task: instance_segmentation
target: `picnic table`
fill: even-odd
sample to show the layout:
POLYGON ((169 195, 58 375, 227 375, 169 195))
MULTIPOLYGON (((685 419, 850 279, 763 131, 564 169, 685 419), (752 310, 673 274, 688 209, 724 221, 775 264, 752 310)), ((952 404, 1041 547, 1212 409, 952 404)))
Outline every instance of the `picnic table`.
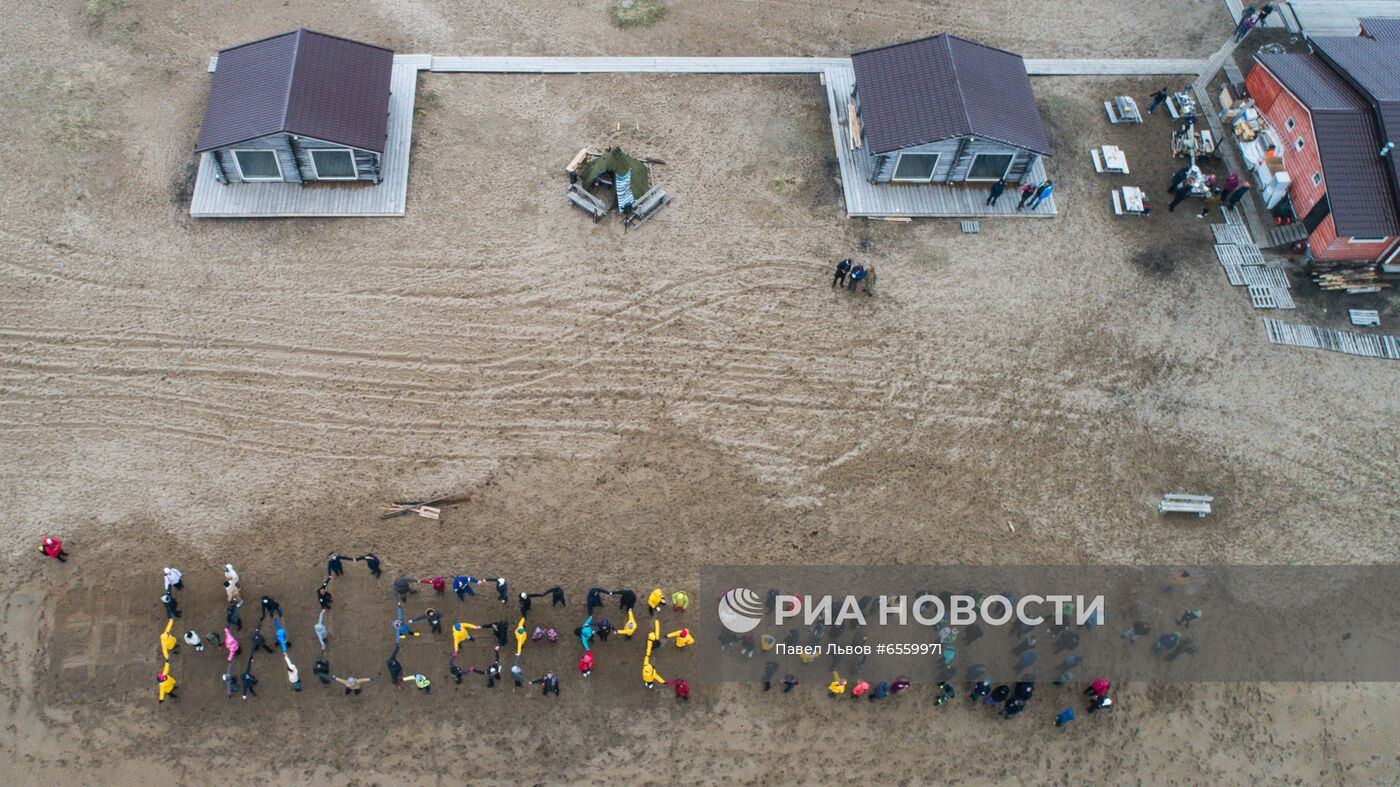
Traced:
POLYGON ((1114 211, 1116 215, 1122 215, 1129 214, 1143 216, 1150 214, 1150 202, 1144 192, 1140 188, 1129 186, 1124 186, 1119 190, 1115 190, 1111 192, 1114 211))
POLYGON ((1091 149, 1091 155, 1096 171, 1101 174, 1107 172, 1122 174, 1130 174, 1125 154, 1120 148, 1110 145, 1104 145, 1099 148, 1091 149))
POLYGON ((1198 105, 1193 95, 1187 89, 1168 96, 1165 103, 1172 119, 1178 119, 1188 116, 1194 116, 1198 111, 1198 105))
POLYGON ((1136 124, 1141 124, 1143 120, 1135 100, 1130 96, 1115 96, 1111 101, 1103 102, 1110 123, 1115 124, 1131 123, 1136 124))

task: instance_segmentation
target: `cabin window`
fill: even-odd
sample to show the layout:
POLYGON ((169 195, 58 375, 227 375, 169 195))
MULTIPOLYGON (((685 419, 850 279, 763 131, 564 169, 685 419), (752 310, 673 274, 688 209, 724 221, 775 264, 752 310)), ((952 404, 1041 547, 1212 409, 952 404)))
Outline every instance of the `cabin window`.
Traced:
POLYGON ((939 158, 939 154, 933 153, 905 153, 899 155, 893 177, 894 181, 927 182, 931 181, 939 158))
POLYGON ((977 154, 967 175, 966 180, 973 181, 994 181, 1004 178, 1009 169, 1014 158, 1013 154, 977 154))
POLYGON ((1295 145, 1296 149, 1300 151, 1304 149, 1305 145, 1305 140, 1301 137, 1296 139, 1295 145))
POLYGON ((1296 124, 1294 119, 1290 117, 1286 121, 1285 125, 1288 130, 1293 130, 1296 124))
POLYGON ((310 154, 317 180, 351 180, 356 179, 358 175, 352 150, 347 149, 311 149, 310 154))
POLYGON ((1314 186, 1320 186, 1322 182, 1322 174, 1319 172, 1315 172, 1312 177, 1312 182, 1314 186))
POLYGON ((274 181, 283 179, 279 161, 275 152, 270 150, 234 150, 233 154, 242 180, 249 181, 274 181))

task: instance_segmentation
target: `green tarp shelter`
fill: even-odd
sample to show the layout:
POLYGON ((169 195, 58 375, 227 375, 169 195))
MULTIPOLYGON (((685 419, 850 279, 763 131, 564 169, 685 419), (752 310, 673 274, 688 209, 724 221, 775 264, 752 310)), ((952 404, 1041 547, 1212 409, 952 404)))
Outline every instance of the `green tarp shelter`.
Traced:
POLYGON ((615 147, 581 167, 581 182, 586 186, 592 186, 599 176, 609 172, 615 176, 622 173, 630 173, 632 193, 639 199, 649 190, 648 168, 646 164, 625 154, 620 148, 615 147))

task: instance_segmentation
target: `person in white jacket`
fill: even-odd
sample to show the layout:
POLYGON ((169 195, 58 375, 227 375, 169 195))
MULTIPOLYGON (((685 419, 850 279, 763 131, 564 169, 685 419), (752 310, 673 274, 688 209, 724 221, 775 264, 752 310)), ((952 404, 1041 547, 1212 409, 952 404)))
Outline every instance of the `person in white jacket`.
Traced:
POLYGON ((301 690, 301 683, 299 677, 299 672, 296 666, 291 660, 289 655, 284 651, 284 658, 288 671, 288 680, 293 691, 298 692, 301 690))
POLYGON ((164 575, 165 589, 168 593, 171 589, 183 590, 182 574, 179 570, 173 567, 165 567, 163 570, 164 575))

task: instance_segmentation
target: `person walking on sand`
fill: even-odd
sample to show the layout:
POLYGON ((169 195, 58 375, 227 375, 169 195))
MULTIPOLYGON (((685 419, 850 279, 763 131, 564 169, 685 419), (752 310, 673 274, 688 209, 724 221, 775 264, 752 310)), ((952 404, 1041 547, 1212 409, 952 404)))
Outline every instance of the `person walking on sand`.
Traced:
POLYGON ((177 683, 170 671, 170 666, 167 659, 156 676, 156 680, 158 687, 158 702, 164 702, 167 696, 174 698, 177 683))
POLYGON ((862 283, 863 284, 862 291, 868 296, 872 296, 875 294, 876 272, 874 265, 869 265, 865 267, 865 277, 862 283))
POLYGON ((373 681, 373 678, 356 678, 352 676, 341 678, 337 676, 333 676, 334 680, 344 686, 346 695, 360 695, 365 685, 373 681))
POLYGON ((347 558, 331 551, 328 556, 327 561, 326 576, 327 578, 343 576, 343 569, 342 560, 347 558))
POLYGON ((866 271, 863 265, 855 265, 852 269, 849 282, 848 290, 854 292, 857 288, 864 280, 866 275, 866 271))
POLYGON ((1019 200, 1015 210, 1019 211, 1022 210, 1030 200, 1034 197, 1037 185, 1032 182, 1025 182, 1019 190, 1019 200))
POLYGON ((579 659, 578 666, 581 677, 586 677, 590 676, 594 665, 594 653, 590 650, 584 652, 583 656, 579 659))
POLYGON ((985 203, 986 206, 994 206, 1005 191, 1006 184, 1004 179, 1000 178, 991 186, 989 194, 985 203))
POLYGON ((841 678, 838 672, 833 671, 833 679, 828 685, 828 696, 834 698, 845 694, 846 690, 847 681, 841 678))
POLYGON ((1192 175, 1192 171, 1190 166, 1183 166, 1174 173, 1169 189, 1169 193, 1176 194, 1182 186, 1192 175))
POLYGON ((324 622, 326 610, 322 609, 314 628, 321 650, 324 651, 326 647, 326 643, 329 636, 329 632, 324 622))
POLYGON ((241 648, 237 640, 227 626, 224 631, 224 637, 223 644, 227 652, 227 659, 230 664, 241 648))
POLYGON ((473 639, 471 631, 480 627, 466 622, 458 622, 453 624, 452 631, 453 650, 454 654, 458 652, 462 643, 473 639))
POLYGON ((172 589, 179 590, 183 590, 182 572, 173 567, 165 567, 163 570, 165 590, 168 594, 172 589))
POLYGON ((259 680, 252 674, 253 659, 251 655, 241 677, 243 690, 242 697, 245 701, 250 696, 256 696, 255 686, 259 680))
POLYGON ((850 259, 843 259, 837 264, 832 284, 833 289, 845 286, 846 279, 851 269, 852 264, 850 259))
POLYGON ((467 595, 475 596, 473 585, 477 584, 482 581, 468 575, 454 575, 452 587, 454 593, 460 601, 464 601, 467 595))
POLYGON ((648 596, 647 601, 650 614, 654 616, 660 608, 666 605, 665 595, 661 588, 654 588, 648 596))
POLYGON ((788 673, 790 674, 785 674, 782 680, 783 689, 783 693, 787 693, 800 684, 799 680, 795 675, 788 673))
POLYGON ((205 646, 198 633, 194 630, 190 630, 185 632, 183 639, 186 644, 192 647, 195 652, 203 652, 205 646))
POLYGON ((161 601, 169 618, 177 618, 181 617, 181 613, 175 600, 172 594, 166 593, 161 596, 161 601))
POLYGON ((356 561, 362 561, 366 562, 367 567, 373 577, 377 578, 381 576, 381 572, 380 559, 372 553, 367 553, 353 559, 356 561))
POLYGON ((64 550, 62 545, 62 541, 53 537, 44 537, 41 542, 41 553, 45 556, 56 560, 60 562, 66 562, 67 554, 64 550))
POLYGON ((401 646, 397 645, 396 646, 387 660, 386 665, 389 671, 391 681, 397 686, 400 682, 403 670, 401 664, 397 659, 397 655, 401 646))
POLYGON ((331 608, 333 600, 332 596, 328 589, 327 584, 330 580, 326 580, 318 589, 316 593, 319 607, 324 611, 331 608))
POLYGON ((620 635, 630 640, 637 630, 637 623, 633 611, 629 609, 627 622, 622 629, 617 631, 620 635))
POLYGON ((1151 101, 1147 111, 1150 116, 1156 109, 1166 101, 1168 95, 1165 86, 1150 95, 1151 101))
POLYGON ((1181 614, 1175 622, 1179 625, 1189 628, 1191 622, 1200 619, 1202 615, 1201 609, 1187 609, 1181 614))
POLYGON ((268 653, 274 653, 262 634, 260 629, 261 621, 255 628, 252 636, 251 651, 255 652, 260 649, 264 650, 268 653))
POLYGON ((227 607, 226 612, 226 624, 233 627, 241 632, 241 616, 238 611, 238 604, 234 603, 230 603, 227 607))
POLYGON ((1073 708, 1068 708, 1058 713, 1055 717, 1054 726, 1061 729, 1075 719, 1075 713, 1073 708))
POLYGON ((329 665, 325 658, 324 652, 321 652, 313 665, 313 675, 320 681, 322 685, 327 685, 331 680, 331 674, 329 665))
POLYGON ((291 687, 294 692, 301 692, 301 683, 299 677, 299 672, 296 666, 290 659, 289 655, 284 652, 284 661, 288 670, 288 680, 291 687))
POLYGON ((430 679, 420 673, 402 678, 402 682, 407 682, 412 681, 417 688, 425 694, 430 693, 431 683, 430 679))
POLYGON ((397 598, 399 604, 406 602, 409 594, 416 594, 418 591, 411 586, 417 581, 407 577, 400 576, 394 580, 392 586, 397 598))
POLYGON ((1036 188, 1035 194, 1029 205, 1029 209, 1034 210, 1046 199, 1050 197, 1053 193, 1053 181, 1048 179, 1036 188))
POLYGON ((275 639, 284 655, 289 648, 289 644, 286 630, 282 624, 280 618, 274 618, 275 634, 275 639))
POLYGON ((1175 207, 1192 195, 1195 182, 1195 178, 1194 174, 1188 174, 1186 178, 1178 185, 1171 202, 1168 207, 1169 212, 1174 212, 1175 207))
POLYGON ((551 671, 547 671, 543 676, 531 682, 534 685, 540 685, 542 688, 542 696, 549 696, 551 693, 558 698, 560 691, 558 677, 551 671))
POLYGON ((261 604, 262 614, 271 616, 275 618, 280 618, 282 614, 280 606, 276 600, 269 596, 264 595, 261 599, 261 604))
POLYGON ((171 653, 174 652, 178 644, 178 640, 171 633, 173 627, 174 619, 168 618, 166 626, 159 638, 163 661, 164 660, 168 661, 171 653))
POLYGON ((619 609, 625 611, 630 611, 634 609, 637 599, 636 593, 630 589, 623 588, 612 592, 619 597, 619 609))
POLYGON ((1203 199, 1201 211, 1197 215, 1197 219, 1204 219, 1211 214, 1212 210, 1221 203, 1221 195, 1219 190, 1215 189, 1211 189, 1205 198, 1203 199))
POLYGON ((674 695, 677 699, 684 702, 688 702, 690 697, 690 688, 687 680, 681 679, 677 679, 670 682, 673 687, 674 695))

